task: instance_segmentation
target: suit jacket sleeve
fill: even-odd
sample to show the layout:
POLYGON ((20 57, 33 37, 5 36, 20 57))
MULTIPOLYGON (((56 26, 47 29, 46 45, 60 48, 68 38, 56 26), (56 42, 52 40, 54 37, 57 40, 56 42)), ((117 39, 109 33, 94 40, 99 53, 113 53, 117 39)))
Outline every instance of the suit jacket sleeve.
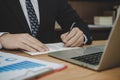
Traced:
POLYGON ((79 29, 83 31, 83 32, 86 36, 88 40, 86 44, 91 44, 92 42, 92 37, 90 33, 90 31, 87 24, 85 24, 75 11, 76 10, 73 10, 71 6, 68 4, 67 0, 57 0, 59 1, 58 10, 58 14, 56 19, 59 24, 60 24, 63 31, 64 32, 65 32, 69 31, 71 25, 73 22, 77 23, 73 26, 76 27, 80 28, 79 29))

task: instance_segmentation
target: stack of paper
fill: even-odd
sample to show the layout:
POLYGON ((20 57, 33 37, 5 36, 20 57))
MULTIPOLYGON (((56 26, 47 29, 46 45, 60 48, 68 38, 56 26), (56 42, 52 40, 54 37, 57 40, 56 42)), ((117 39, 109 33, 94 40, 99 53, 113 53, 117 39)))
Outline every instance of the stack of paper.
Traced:
POLYGON ((67 50, 74 49, 78 49, 80 47, 64 47, 64 43, 51 43, 49 44, 45 44, 49 49, 49 51, 41 52, 29 52, 25 51, 25 53, 27 53, 31 55, 36 55, 45 54, 53 52, 67 50))
POLYGON ((100 25, 111 26, 113 23, 113 17, 111 16, 95 16, 94 19, 94 24, 96 25, 100 25))

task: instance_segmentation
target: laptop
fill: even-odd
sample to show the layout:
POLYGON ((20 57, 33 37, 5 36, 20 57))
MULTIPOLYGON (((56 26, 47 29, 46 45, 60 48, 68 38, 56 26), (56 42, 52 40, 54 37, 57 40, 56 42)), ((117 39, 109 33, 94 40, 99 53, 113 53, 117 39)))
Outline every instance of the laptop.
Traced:
POLYGON ((50 56, 63 60, 76 64, 80 66, 83 66, 90 69, 94 70, 99 71, 115 67, 115 66, 119 66, 120 64, 120 5, 117 12, 117 14, 116 19, 113 25, 110 35, 106 44, 107 45, 99 45, 86 47, 72 50, 61 51, 48 54, 50 56))

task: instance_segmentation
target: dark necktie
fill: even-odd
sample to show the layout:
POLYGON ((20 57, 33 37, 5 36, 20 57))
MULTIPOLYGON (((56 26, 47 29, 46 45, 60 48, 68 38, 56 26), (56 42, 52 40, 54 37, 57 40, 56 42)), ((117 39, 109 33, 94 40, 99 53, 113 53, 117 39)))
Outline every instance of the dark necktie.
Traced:
POLYGON ((27 10, 30 23, 32 36, 35 37, 36 37, 38 30, 39 25, 37 17, 34 9, 32 4, 30 0, 26 0, 26 6, 27 10))

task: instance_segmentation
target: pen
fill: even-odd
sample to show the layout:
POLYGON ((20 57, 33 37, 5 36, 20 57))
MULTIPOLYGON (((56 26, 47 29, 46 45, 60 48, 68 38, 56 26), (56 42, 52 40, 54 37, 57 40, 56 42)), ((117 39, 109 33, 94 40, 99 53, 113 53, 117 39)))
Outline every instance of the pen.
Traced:
POLYGON ((70 28, 70 31, 68 32, 70 32, 75 24, 75 22, 73 22, 70 28))

